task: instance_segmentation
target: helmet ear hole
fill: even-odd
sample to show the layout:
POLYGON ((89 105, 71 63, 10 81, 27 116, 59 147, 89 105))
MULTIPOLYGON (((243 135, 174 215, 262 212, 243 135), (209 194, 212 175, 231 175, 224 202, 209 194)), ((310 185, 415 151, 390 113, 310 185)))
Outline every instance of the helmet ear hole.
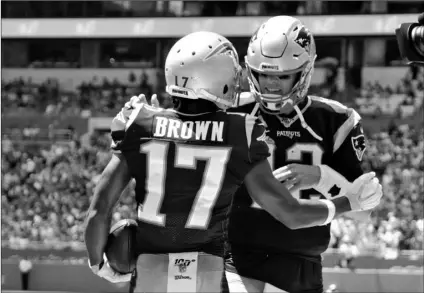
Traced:
POLYGON ((228 86, 226 83, 223 89, 223 94, 226 94, 228 91, 228 86))
POLYGON ((302 71, 297 73, 296 74, 293 84, 294 85, 298 82, 299 82, 302 75, 302 71))
POLYGON ((251 70, 252 74, 257 81, 259 82, 259 73, 256 72, 252 70, 252 72, 251 70))

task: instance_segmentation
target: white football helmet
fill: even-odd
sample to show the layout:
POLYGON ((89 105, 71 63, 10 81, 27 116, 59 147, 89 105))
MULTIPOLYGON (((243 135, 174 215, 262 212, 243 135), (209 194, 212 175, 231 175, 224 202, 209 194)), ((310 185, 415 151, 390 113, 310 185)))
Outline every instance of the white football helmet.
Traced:
POLYGON ((276 16, 263 23, 252 37, 250 41, 245 59, 248 72, 248 77, 250 89, 261 106, 264 111, 273 114, 278 114, 283 106, 288 102, 294 106, 304 99, 307 94, 313 72, 316 55, 316 48, 313 36, 305 26, 298 19, 288 16, 276 16), (284 96, 275 94, 262 94, 260 88, 258 74, 275 75, 290 75, 295 73, 299 74, 290 93, 284 96))
POLYGON ((222 36, 216 33, 203 31, 192 33, 180 39, 171 49, 167 57, 165 65, 166 91, 172 96, 190 99, 205 99, 214 102, 219 108, 224 109, 231 107, 235 101, 238 90, 241 71, 238 55, 232 43, 222 36))

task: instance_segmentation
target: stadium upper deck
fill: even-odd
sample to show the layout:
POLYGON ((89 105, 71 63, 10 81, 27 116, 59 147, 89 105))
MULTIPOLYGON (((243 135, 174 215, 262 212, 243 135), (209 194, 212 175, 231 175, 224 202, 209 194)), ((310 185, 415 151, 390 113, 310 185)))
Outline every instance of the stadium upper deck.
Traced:
POLYGON ((224 16, 268 16, 279 15, 283 10, 285 14, 294 15, 332 15, 355 14, 393 14, 418 13, 424 11, 424 1, 381 1, 168 1, 53 1, 2 1, 1 6, 2 18, 86 18, 121 17, 174 17, 197 16, 205 17, 224 16))
MULTIPOLYGON (((394 30, 400 23, 416 21, 417 13, 424 9, 424 1, 260 1, 255 2, 231 1, 49 1, 2 1, 2 63, 4 80, 10 81, 20 77, 30 78, 35 82, 41 82, 50 77, 57 78, 65 87, 73 88, 89 76, 106 77, 123 81, 134 70, 145 69, 151 80, 156 80, 156 73, 164 64, 164 57, 176 39, 192 31, 203 30, 215 31, 226 36, 233 42, 240 56, 245 55, 250 36, 267 17, 280 14, 297 15, 315 35, 317 46, 317 68, 321 61, 327 59, 346 71, 346 75, 352 77, 347 81, 358 87, 363 75, 366 80, 378 80, 385 84, 391 84, 405 74, 405 68, 392 69, 385 75, 384 67, 401 64, 394 30), (384 69, 373 70, 367 70, 371 67, 384 69)), ((321 83, 327 73, 319 68, 315 72, 313 83, 321 83)))

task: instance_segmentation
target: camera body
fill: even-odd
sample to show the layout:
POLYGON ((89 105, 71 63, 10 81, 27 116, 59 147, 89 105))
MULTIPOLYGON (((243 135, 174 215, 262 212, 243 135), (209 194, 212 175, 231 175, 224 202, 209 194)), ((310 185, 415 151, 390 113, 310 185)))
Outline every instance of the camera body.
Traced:
POLYGON ((424 13, 418 17, 418 23, 404 23, 399 26, 396 30, 396 35, 400 53, 403 58, 408 60, 408 64, 415 64, 419 65, 424 66, 424 13))

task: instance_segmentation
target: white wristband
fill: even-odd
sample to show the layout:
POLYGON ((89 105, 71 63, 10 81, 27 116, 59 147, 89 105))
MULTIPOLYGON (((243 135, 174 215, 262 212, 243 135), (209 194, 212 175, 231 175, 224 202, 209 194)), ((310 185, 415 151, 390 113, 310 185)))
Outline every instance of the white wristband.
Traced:
POLYGON ((321 202, 325 203, 328 209, 328 214, 327 218, 323 224, 320 225, 323 226, 324 226, 328 224, 333 220, 335 216, 336 208, 334 204, 331 200, 324 199, 320 199, 321 202))

